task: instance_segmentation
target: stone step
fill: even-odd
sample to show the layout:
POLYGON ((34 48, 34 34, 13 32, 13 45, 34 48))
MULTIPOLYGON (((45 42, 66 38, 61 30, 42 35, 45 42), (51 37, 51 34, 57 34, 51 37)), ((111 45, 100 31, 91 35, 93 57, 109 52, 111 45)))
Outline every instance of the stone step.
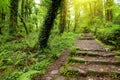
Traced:
MULTIPOLYGON (((119 80, 120 77, 115 78, 111 76, 85 76, 87 77, 81 76, 77 76, 73 77, 69 76, 70 77, 63 76, 59 76, 55 79, 53 80, 119 80)), ((51 78, 51 80, 52 80, 52 79, 51 78)))
POLYGON ((94 36, 90 33, 84 33, 83 36, 86 37, 91 37, 94 36))
POLYGON ((101 46, 103 45, 98 44, 96 40, 78 40, 78 44, 76 44, 76 47, 81 49, 79 50, 92 51, 106 51, 105 47, 101 46))
POLYGON ((82 37, 78 40, 94 40, 96 38, 89 36, 85 37, 82 37))
POLYGON ((72 53, 69 55, 74 56, 87 56, 96 57, 100 56, 101 57, 114 57, 115 55, 115 53, 103 51, 102 52, 98 51, 100 52, 94 51, 76 51, 76 53, 72 53))
POLYGON ((105 52, 107 50, 103 49, 95 49, 89 48, 91 49, 85 48, 78 48, 77 46, 77 50, 80 51, 89 51, 96 52, 94 51, 101 52, 105 52))
POLYGON ((66 74, 63 75, 70 75, 79 76, 77 75, 82 76, 91 76, 100 75, 104 76, 109 75, 110 76, 114 75, 119 76, 120 74, 120 67, 119 67, 112 65, 99 65, 101 64, 97 65, 99 64, 93 64, 95 65, 91 64, 87 65, 89 64, 84 64, 80 65, 76 65, 72 66, 72 65, 67 67, 66 70, 66 74))
POLYGON ((83 35, 83 37, 93 37, 93 35, 89 35, 91 34, 87 35, 83 35))
POLYGON ((120 59, 119 58, 107 57, 93 57, 85 56, 82 56, 78 57, 72 57, 67 61, 70 63, 83 63, 96 64, 109 64, 116 65, 120 65, 120 59))
POLYGON ((107 50, 103 48, 97 49, 98 48, 94 48, 90 47, 92 48, 89 48, 85 47, 87 48, 77 47, 77 50, 80 51, 92 51, 103 52, 107 51, 107 50))

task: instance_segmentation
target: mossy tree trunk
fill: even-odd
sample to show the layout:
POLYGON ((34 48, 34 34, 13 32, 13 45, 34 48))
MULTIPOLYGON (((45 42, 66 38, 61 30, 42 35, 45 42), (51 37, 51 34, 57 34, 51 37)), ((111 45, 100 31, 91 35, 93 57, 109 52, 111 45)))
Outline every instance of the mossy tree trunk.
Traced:
POLYGON ((18 16, 20 17, 22 24, 23 22, 23 26, 26 32, 27 35, 29 33, 28 30, 28 29, 26 25, 25 18, 25 9, 24 11, 25 6, 25 2, 26 1, 22 0, 21 9, 21 15, 18 16))
POLYGON ((59 32, 60 34, 64 32, 64 30, 66 27, 66 21, 67 9, 67 0, 62 0, 61 2, 60 9, 61 13, 60 14, 60 21, 59 32))
POLYGON ((2 29, 4 26, 3 22, 4 23, 5 23, 5 19, 6 15, 4 12, 4 11, 3 7, 2 9, 1 12, 2 10, 1 15, 1 21, 2 25, 0 25, 0 34, 2 34, 2 29))
POLYGON ((10 20, 9 31, 9 35, 16 35, 17 33, 17 28, 18 24, 17 20, 18 14, 18 4, 19 0, 10 0, 10 20))
POLYGON ((79 27, 78 23, 79 24, 80 11, 79 8, 75 8, 75 22, 73 31, 76 32, 77 27, 79 27))
POLYGON ((40 32, 39 38, 39 42, 40 50, 42 50, 47 47, 47 45, 50 34, 54 21, 54 20, 56 17, 58 9, 60 5, 61 0, 52 0, 52 1, 51 5, 49 9, 46 17, 42 28, 40 32))
POLYGON ((106 21, 108 21, 112 22, 113 16, 113 12, 112 8, 114 0, 106 0, 106 1, 105 7, 106 6, 105 10, 106 8, 105 12, 107 13, 105 13, 106 17, 106 21))

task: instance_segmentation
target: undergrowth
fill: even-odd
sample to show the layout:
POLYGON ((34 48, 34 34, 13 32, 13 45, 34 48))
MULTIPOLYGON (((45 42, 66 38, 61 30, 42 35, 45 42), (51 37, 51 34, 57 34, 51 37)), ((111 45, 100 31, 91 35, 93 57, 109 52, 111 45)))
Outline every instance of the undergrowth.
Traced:
POLYGON ((111 25, 113 26, 99 29, 96 35, 96 37, 104 43, 109 45, 113 45, 114 47, 114 49, 119 49, 120 47, 120 26, 118 25, 111 25))
POLYGON ((0 80, 29 80, 34 77, 35 77, 35 74, 39 74, 40 75, 45 74, 45 71, 48 66, 56 59, 59 57, 60 53, 66 49, 71 46, 75 43, 75 36, 77 36, 73 33, 63 33, 63 35, 59 36, 51 37, 49 41, 49 49, 45 49, 45 53, 38 53, 38 50, 36 46, 38 38, 37 33, 32 33, 27 36, 20 38, 10 38, 12 39, 8 41, 8 37, 9 38, 6 34, 7 37, 1 36, 0 41, 0 73, 2 74, 0 78, 0 80))

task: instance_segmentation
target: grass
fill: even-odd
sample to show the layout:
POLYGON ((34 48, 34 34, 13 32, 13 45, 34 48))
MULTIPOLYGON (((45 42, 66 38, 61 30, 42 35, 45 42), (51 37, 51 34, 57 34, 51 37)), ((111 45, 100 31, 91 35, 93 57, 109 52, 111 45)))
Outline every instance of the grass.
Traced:
POLYGON ((70 56, 75 55, 76 54, 76 50, 78 50, 74 47, 72 47, 70 51, 70 56))
POLYGON ((78 76, 79 74, 79 72, 78 71, 70 70, 67 69, 67 66, 63 67, 62 67, 60 71, 60 73, 64 75, 65 76, 69 77, 70 76, 75 77, 73 76, 78 76))
POLYGON ((74 63, 85 63, 87 61, 83 60, 77 60, 71 57, 70 58, 69 56, 68 61, 69 64, 74 63))
POLYGON ((118 76, 116 73, 112 73, 112 78, 118 80, 120 80, 119 74, 118 76))
POLYGON ((33 76, 34 78, 36 73, 37 74, 41 75, 45 74, 45 71, 48 66, 56 59, 61 55, 62 51, 63 51, 74 44, 75 42, 75 38, 76 34, 70 32, 68 33, 63 33, 63 35, 59 36, 59 35, 52 37, 52 34, 49 40, 49 49, 45 49, 45 53, 43 54, 38 53, 38 49, 37 49, 36 45, 38 38, 38 33, 34 32, 26 36, 25 36, 21 38, 11 38, 11 40, 7 40, 10 38, 8 36, 4 37, 5 36, 0 36, 1 37, 0 42, 1 43, 0 50, 0 71, 2 71, 2 74, 1 79, 4 80, 20 80, 24 79, 25 80, 30 80, 33 76))
POLYGON ((116 56, 115 57, 120 59, 120 50, 117 50, 113 52, 117 53, 116 54, 116 56))

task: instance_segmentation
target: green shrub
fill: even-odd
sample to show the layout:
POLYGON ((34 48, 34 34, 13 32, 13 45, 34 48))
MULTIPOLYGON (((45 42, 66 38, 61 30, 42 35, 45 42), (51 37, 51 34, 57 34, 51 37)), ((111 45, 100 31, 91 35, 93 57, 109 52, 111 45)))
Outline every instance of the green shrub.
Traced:
POLYGON ((21 80, 22 77, 22 80, 24 76, 24 80, 26 79, 27 80, 31 78, 31 76, 38 74, 45 74, 45 71, 47 67, 51 64, 54 59, 57 59, 62 52, 63 51, 70 46, 71 46, 75 43, 75 39, 74 39, 76 35, 73 33, 63 33, 62 35, 52 36, 51 36, 49 44, 50 44, 49 49, 45 49, 45 54, 41 54, 37 52, 37 50, 36 46, 38 38, 38 33, 35 32, 28 35, 23 38, 17 40, 15 36, 15 40, 6 41, 10 38, 8 38, 3 36, 0 36, 1 37, 0 42, 1 43, 0 50, 0 70, 4 70, 3 71, 1 78, 3 80, 21 80), (35 49, 36 51, 34 51, 35 49), (36 55, 37 53, 37 57, 36 55))
POLYGON ((46 69, 50 63, 50 61, 46 59, 47 60, 44 60, 40 62, 38 62, 34 65, 33 66, 32 68, 35 70, 39 70, 46 69))
POLYGON ((51 49, 49 53, 53 54, 53 56, 59 55, 62 51, 73 45, 75 42, 75 36, 77 36, 73 33, 69 32, 70 33, 63 33, 62 36, 57 36, 54 38, 49 38, 51 39, 50 42, 51 40, 50 45, 50 49, 51 49))
POLYGON ((116 48, 120 48, 120 26, 118 25, 112 25, 114 26, 110 27, 99 29, 96 35, 97 38, 103 42, 110 45, 114 45, 116 48))

